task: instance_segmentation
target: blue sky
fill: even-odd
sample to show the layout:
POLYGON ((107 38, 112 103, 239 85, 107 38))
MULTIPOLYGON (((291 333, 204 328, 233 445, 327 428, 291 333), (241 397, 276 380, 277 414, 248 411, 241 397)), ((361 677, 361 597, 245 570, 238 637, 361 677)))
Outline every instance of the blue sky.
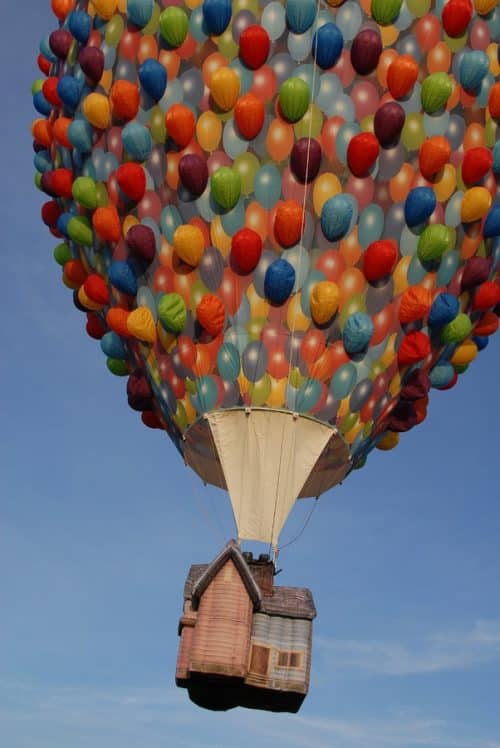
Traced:
MULTIPOLYGON (((52 257, 54 242, 38 219, 43 196, 34 189, 29 125, 34 115, 30 99, 38 38, 54 27, 48 1, 28 0, 3 7, 0 75, 2 80, 2 159, 0 197, 4 278, 1 315, 2 449, 0 455, 0 605, 0 743, 11 748, 223 748, 285 745, 306 748, 500 748, 500 592, 500 495, 498 473, 500 344, 495 339, 451 392, 433 394, 427 423, 403 437, 397 452, 373 454, 367 466, 321 500, 302 539, 282 553, 280 583, 313 587, 317 609, 311 692, 298 716, 282 716, 241 710, 214 715, 195 708, 173 682, 183 581, 190 563, 210 560, 233 532, 225 494, 204 488, 183 465, 165 435, 144 429, 137 414, 127 408, 124 382, 109 375, 99 345, 85 335, 83 316, 75 310, 52 257)), ((284 541, 299 529, 310 507, 303 501, 283 534, 284 541)))

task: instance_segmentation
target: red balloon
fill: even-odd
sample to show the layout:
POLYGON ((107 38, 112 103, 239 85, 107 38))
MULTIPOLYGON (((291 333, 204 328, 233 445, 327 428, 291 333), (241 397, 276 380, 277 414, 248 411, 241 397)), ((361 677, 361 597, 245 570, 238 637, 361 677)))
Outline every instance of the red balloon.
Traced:
POLYGON ((364 132, 356 135, 350 140, 347 151, 347 160, 349 168, 354 176, 359 177, 367 176, 370 170, 373 166, 379 155, 380 145, 375 135, 369 132, 364 132))
POLYGON ((251 140, 257 136, 263 127, 265 116, 265 109, 262 100, 252 93, 248 93, 239 98, 234 109, 234 118, 239 131, 244 138, 251 140))
POLYGON ((242 228, 234 234, 232 239, 231 258, 234 262, 235 268, 244 274, 248 274, 254 270, 260 259, 262 251, 262 240, 259 234, 254 230, 247 228, 242 228))
POLYGON ((326 343, 324 334, 321 330, 311 329, 306 332, 300 346, 300 353, 303 360, 310 365, 315 363, 321 356, 326 347, 326 343))
POLYGON ((322 254, 316 266, 316 269, 324 273, 326 280, 330 281, 337 282, 346 268, 346 262, 340 251, 332 249, 333 250, 328 250, 322 254))
POLYGON ((394 242, 386 239, 373 242, 367 247, 363 257, 363 269, 365 276, 369 282, 380 280, 391 273, 395 265, 398 254, 396 246, 394 242))
POLYGON ((462 178, 465 184, 473 184, 480 181, 490 170, 493 164, 493 157, 489 148, 482 147, 471 148, 466 151, 464 157, 462 164, 462 178))
POLYGON ((276 379, 280 379, 288 375, 290 367, 290 362, 285 353, 284 348, 276 348, 270 352, 268 358, 268 371, 271 376, 276 379))
POLYGON ((170 107, 166 115, 165 120, 168 136, 182 149, 188 145, 193 137, 195 129, 195 118, 193 113, 190 108, 182 104, 176 103, 170 107))
POLYGON ((117 182, 123 193, 134 202, 139 202, 144 197, 146 186, 146 177, 143 167, 135 163, 130 162, 120 165, 116 173, 117 182))
POLYGON ((240 57, 246 66, 254 70, 259 69, 266 61, 269 53, 270 45, 270 39, 268 33, 262 26, 257 25, 253 25, 248 27, 241 33, 239 41, 239 51, 240 57))
POLYGON ((442 19, 443 27, 447 35, 452 38, 457 38, 463 35, 467 28, 472 18, 473 10, 470 0, 450 0, 445 5, 442 12, 442 19))
POLYGON ((298 243, 302 235, 304 224, 304 214, 302 206, 293 200, 278 203, 274 223, 274 233, 277 241, 283 247, 290 247, 298 243))

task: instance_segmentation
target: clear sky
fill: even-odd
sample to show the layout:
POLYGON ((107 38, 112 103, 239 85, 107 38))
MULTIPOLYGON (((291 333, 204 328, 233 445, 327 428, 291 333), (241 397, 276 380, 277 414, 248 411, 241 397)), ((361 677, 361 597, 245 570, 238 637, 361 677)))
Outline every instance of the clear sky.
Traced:
MULTIPOLYGON (((311 692, 297 717, 239 710, 217 715, 196 708, 173 683, 183 582, 190 563, 209 561, 233 532, 224 493, 206 489, 186 469, 165 435, 147 430, 126 404, 125 383, 109 374, 98 344, 84 334, 84 316, 75 310, 52 257, 54 243, 38 217, 43 197, 33 186, 30 85, 38 75, 35 62, 39 38, 54 27, 49 0, 2 3, 0 70, 2 93, 0 199, 3 276, 1 327, 2 448, 0 452, 0 745, 11 748, 243 748, 287 745, 297 748, 500 748, 500 575, 499 400, 500 340, 494 340, 451 392, 433 393, 427 423, 404 436, 396 452, 373 454, 365 467, 321 500, 302 539, 281 554, 279 583, 312 587, 317 607, 311 692)), ((302 501, 283 536, 285 542, 300 526, 311 505, 302 501)))

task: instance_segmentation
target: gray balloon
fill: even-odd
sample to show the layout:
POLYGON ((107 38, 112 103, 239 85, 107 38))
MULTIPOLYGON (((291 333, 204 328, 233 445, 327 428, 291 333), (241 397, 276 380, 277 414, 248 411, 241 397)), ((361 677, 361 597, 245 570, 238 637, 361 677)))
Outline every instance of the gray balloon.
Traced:
POLYGON ((239 404, 241 396, 238 382, 231 382, 223 381, 224 391, 223 407, 228 408, 233 407, 239 404))
POLYGON ((336 400, 331 392, 329 392, 325 403, 321 410, 317 413, 315 417, 321 421, 333 423, 335 421, 340 402, 336 400))
POLYGON ((406 225, 404 213, 404 206, 401 202, 396 204, 392 205, 387 214, 384 226, 383 238, 391 238, 399 240, 403 229, 406 225))
POLYGON ((464 120, 460 117, 456 115, 451 115, 447 130, 446 131, 445 136, 448 140, 453 151, 459 149, 462 144, 466 126, 464 120))
POLYGON ((243 372, 247 379, 252 382, 256 382, 262 378, 267 370, 268 356, 267 351, 264 345, 261 341, 252 341, 245 348, 242 358, 242 366, 243 372))
POLYGON ((369 285, 366 292, 366 303, 367 313, 370 315, 374 315, 378 313, 390 303, 393 297, 394 285, 392 278, 378 286, 369 285))
POLYGON ((269 62, 270 67, 272 68, 276 76, 279 86, 286 80, 292 76, 297 64, 288 53, 281 53, 273 56, 269 62))
POLYGON ((402 165, 406 159, 406 153, 404 148, 400 143, 392 149, 382 149, 379 158, 377 179, 380 181, 388 181, 394 177, 400 170, 402 165))
POLYGON ((358 383, 355 387, 350 397, 349 404, 349 409, 353 412, 359 411, 363 406, 370 396, 373 388, 373 384, 371 380, 367 378, 358 383))
POLYGON ((255 16, 248 10, 242 10, 234 16, 232 23, 232 33, 234 41, 239 44, 240 35, 244 30, 250 26, 254 25, 256 22, 255 16))
POLYGON ((190 69, 180 76, 180 81, 183 93, 184 101, 185 103, 189 103, 198 106, 201 99, 202 99, 204 91, 204 85, 201 72, 196 69, 190 69))
POLYGON ((208 289, 212 291, 217 291, 221 284, 223 276, 224 266, 224 261, 219 251, 213 247, 208 247, 205 251, 198 267, 198 271, 201 279, 208 289))

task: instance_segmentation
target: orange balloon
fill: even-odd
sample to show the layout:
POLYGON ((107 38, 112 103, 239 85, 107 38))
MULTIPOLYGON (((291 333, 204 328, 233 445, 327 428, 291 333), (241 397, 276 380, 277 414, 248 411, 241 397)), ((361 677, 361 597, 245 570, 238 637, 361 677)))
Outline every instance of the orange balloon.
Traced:
POLYGON ((171 189, 176 190, 179 184, 179 164, 181 156, 178 152, 170 151, 166 157, 167 163, 166 176, 166 180, 167 184, 171 189))
POLYGON ((384 88, 388 87, 387 86, 387 73, 388 69, 398 56, 397 50, 391 49, 387 49, 382 52, 379 60, 376 73, 379 84, 384 88))
POLYGON ((401 202, 405 200, 411 188, 415 173, 412 167, 409 163, 404 163, 398 173, 389 181, 389 190, 390 196, 393 202, 401 202))
POLYGON ((72 119, 64 117, 60 117, 54 121, 52 131, 53 137, 56 142, 62 146, 68 149, 72 149, 73 147, 71 142, 68 136, 68 131, 69 127, 72 122, 72 119))
POLYGON ((211 111, 205 111, 198 119, 196 126, 196 136, 199 144, 203 150, 210 152, 215 151, 220 142, 222 135, 222 124, 218 117, 211 111))
POLYGON ((340 307, 342 307, 353 295, 362 293, 366 285, 366 280, 364 274, 357 268, 353 268, 351 267, 344 271, 341 276, 338 283, 341 296, 340 307))
POLYGON ((346 262, 346 265, 351 267, 355 266, 364 251, 358 241, 358 231, 356 225, 350 234, 340 242, 339 249, 346 262))
POLYGON ((272 159, 278 162, 284 161, 290 154, 294 144, 294 131, 292 126, 278 119, 272 121, 268 131, 266 141, 267 150, 272 159))
POLYGON ((47 148, 49 148, 51 145, 53 137, 52 134, 52 129, 50 123, 45 119, 39 118, 33 122, 31 130, 33 138, 39 143, 47 148))
POLYGON ((167 50, 161 50, 159 54, 159 61, 165 68, 167 72, 168 80, 176 79, 180 66, 181 62, 179 55, 175 51, 167 50))
POLYGON ((427 58, 427 68, 430 73, 443 72, 447 72, 450 68, 452 56, 448 46, 444 41, 439 43, 429 51, 427 58))
POLYGON ((485 145, 484 127, 478 123, 471 123, 467 128, 464 136, 463 145, 465 151, 471 148, 485 145))
POLYGON ((139 48, 137 54, 137 58, 140 65, 147 59, 152 58, 156 59, 158 56, 158 46, 156 40, 154 36, 147 35, 142 37, 139 44, 139 48))
POLYGON ((69 13, 72 9, 74 4, 73 0, 51 0, 51 6, 52 10, 55 15, 60 21, 64 21, 69 13))
POLYGON ((215 52, 206 58, 202 66, 202 75, 204 84, 208 87, 213 74, 220 68, 228 65, 228 59, 218 52, 215 52))
POLYGON ((264 242, 267 237, 267 230, 268 220, 267 212, 258 202, 254 201, 247 206, 245 214, 245 227, 252 229, 258 233, 264 242))

